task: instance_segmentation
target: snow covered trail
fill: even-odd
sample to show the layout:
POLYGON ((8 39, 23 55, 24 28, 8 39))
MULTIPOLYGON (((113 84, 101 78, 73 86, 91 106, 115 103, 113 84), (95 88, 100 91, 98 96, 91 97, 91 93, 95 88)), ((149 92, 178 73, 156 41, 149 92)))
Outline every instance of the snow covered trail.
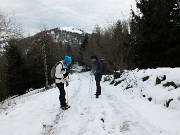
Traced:
POLYGON ((160 105, 156 105, 146 100, 141 97, 127 91, 123 91, 121 87, 117 87, 109 85, 109 82, 105 83, 101 83, 102 85, 102 94, 100 98, 96 99, 94 94, 96 89, 95 80, 90 85, 90 79, 91 77, 89 73, 81 73, 77 74, 70 75, 70 85, 66 89, 67 96, 69 105, 72 107, 66 111, 62 111, 59 107, 59 92, 57 88, 53 88, 53 89, 28 96, 25 95, 14 99, 15 105, 11 106, 6 110, 0 110, 0 134, 5 135, 11 135, 9 134, 18 135, 90 135, 161 135, 180 135, 180 116, 178 111, 171 109, 164 108, 160 105), (92 86, 92 92, 90 87, 92 86))
MULTIPOLYGON (((160 113, 167 113, 164 111, 159 111, 160 108, 151 104, 147 101, 137 98, 130 96, 126 96, 124 97, 121 95, 126 93, 120 93, 120 89, 115 90, 114 87, 108 85, 110 84, 102 84, 102 94, 99 99, 96 99, 94 94, 91 99, 91 90, 89 85, 90 81, 90 75, 87 73, 85 73, 80 76, 81 81, 81 85, 75 98, 70 99, 71 108, 65 113, 60 122, 56 125, 55 130, 50 134, 57 135, 61 134, 66 135, 98 135, 100 134, 104 135, 108 134, 117 135, 123 134, 128 135, 157 135, 161 134, 166 135, 179 135, 179 131, 177 123, 174 123, 168 120, 172 118, 167 119, 167 115, 163 115, 160 113), (138 109, 142 102, 144 108, 151 112, 156 114, 155 117, 152 114, 150 119, 146 114, 146 110, 140 110, 138 109), (162 121, 168 124, 164 127, 162 121), (150 105, 150 108, 145 107, 150 105), (145 115, 143 115, 143 111, 145 112, 145 115), (156 121, 161 120, 158 122, 156 121), (153 120, 156 120, 155 122, 153 120)), ((95 92, 95 81, 93 81, 93 91, 93 95, 95 92)))
MULTIPOLYGON (((5 135, 25 135, 23 134, 30 135, 42 135, 42 134, 46 135, 50 134, 56 124, 60 121, 64 114, 64 113, 65 112, 60 109, 59 98, 59 91, 57 87, 43 92, 38 90, 39 92, 31 92, 22 96, 14 98, 9 100, 9 99, 0 105, 0 134, 5 135)), ((74 74, 71 78, 72 84, 67 88, 72 91, 68 95, 73 98, 78 93, 77 89, 78 91, 80 84, 79 75, 74 74)))

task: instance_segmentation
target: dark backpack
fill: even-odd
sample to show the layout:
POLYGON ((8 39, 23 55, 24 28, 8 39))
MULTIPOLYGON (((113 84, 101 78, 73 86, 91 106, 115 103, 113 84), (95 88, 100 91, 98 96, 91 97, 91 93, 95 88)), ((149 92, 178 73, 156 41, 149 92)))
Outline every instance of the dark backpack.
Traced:
POLYGON ((107 73, 107 60, 103 59, 100 59, 100 61, 102 65, 102 75, 106 75, 107 73))
POLYGON ((56 79, 55 74, 57 65, 61 63, 62 64, 62 68, 63 70, 63 65, 60 60, 59 62, 58 62, 52 67, 51 72, 51 77, 52 79, 56 79))

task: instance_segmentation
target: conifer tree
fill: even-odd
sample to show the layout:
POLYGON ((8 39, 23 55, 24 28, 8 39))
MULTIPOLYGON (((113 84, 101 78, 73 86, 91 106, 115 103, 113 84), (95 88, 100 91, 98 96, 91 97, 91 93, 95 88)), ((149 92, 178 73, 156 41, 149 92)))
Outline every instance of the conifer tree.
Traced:
POLYGON ((86 57, 84 55, 86 48, 88 44, 88 34, 85 34, 84 41, 83 39, 82 43, 80 47, 79 54, 79 63, 80 65, 84 65, 85 63, 84 57, 86 57))
POLYGON ((18 45, 17 44, 16 40, 11 40, 6 48, 7 67, 6 76, 6 86, 8 90, 8 92, 10 96, 15 95, 20 95, 25 93, 28 88, 28 81, 27 70, 26 70, 24 62, 18 49, 16 45, 18 45))
POLYGON ((180 47, 179 42, 179 28, 180 26, 178 21, 180 16, 179 15, 180 13, 179 4, 178 0, 138 0, 137 2, 138 14, 133 11, 132 14, 131 28, 132 40, 133 45, 134 43, 135 57, 135 66, 141 68, 153 67, 153 68, 161 66, 179 66, 180 62, 175 58, 179 55, 175 55, 179 50, 178 48, 180 47))

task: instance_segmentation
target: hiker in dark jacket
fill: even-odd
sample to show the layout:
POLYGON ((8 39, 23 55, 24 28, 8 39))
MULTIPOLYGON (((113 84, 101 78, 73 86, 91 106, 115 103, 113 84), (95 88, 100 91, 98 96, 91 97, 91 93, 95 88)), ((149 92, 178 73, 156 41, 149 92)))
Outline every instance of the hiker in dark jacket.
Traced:
POLYGON ((102 65, 100 61, 98 60, 97 56, 93 55, 92 57, 91 55, 92 65, 92 71, 95 77, 96 83, 96 88, 97 86, 96 92, 95 96, 96 94, 96 98, 100 97, 98 96, 101 95, 101 88, 100 83, 102 76, 102 65))
POLYGON ((65 110, 71 107, 66 103, 65 93, 64 84, 64 82, 65 84, 69 73, 67 70, 68 66, 72 63, 72 61, 71 57, 67 56, 66 57, 65 55, 64 60, 60 61, 60 63, 56 66, 55 77, 56 78, 55 81, 56 85, 58 88, 60 92, 59 98, 61 107, 64 111, 65 110))

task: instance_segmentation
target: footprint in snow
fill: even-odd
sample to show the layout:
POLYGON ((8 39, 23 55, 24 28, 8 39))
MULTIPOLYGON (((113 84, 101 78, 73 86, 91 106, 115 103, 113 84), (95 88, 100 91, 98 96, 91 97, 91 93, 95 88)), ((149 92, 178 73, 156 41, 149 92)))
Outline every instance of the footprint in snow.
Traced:
POLYGON ((123 125, 120 126, 120 132, 130 131, 130 127, 129 122, 131 121, 125 121, 124 120, 123 125))

